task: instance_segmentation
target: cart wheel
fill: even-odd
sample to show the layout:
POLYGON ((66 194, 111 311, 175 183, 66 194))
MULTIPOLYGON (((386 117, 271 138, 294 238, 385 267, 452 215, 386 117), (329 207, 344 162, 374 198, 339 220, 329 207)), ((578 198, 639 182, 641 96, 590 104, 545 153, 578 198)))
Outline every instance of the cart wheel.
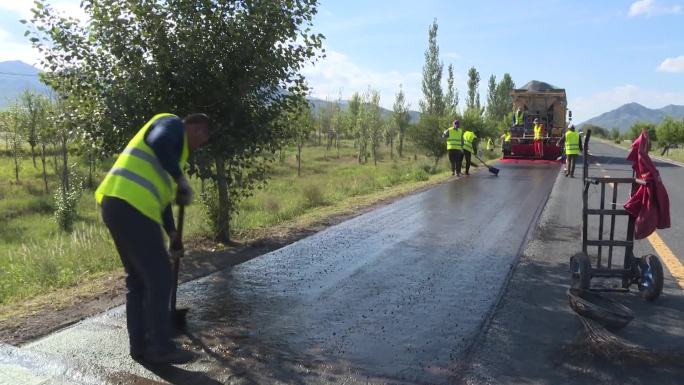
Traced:
POLYGON ((589 257, 584 253, 580 252, 572 256, 570 260, 571 281, 571 288, 586 290, 589 289, 591 277, 591 263, 589 257))
POLYGON ((652 301, 659 297, 662 292, 664 280, 664 276, 662 264, 657 256, 652 254, 650 254, 642 257, 639 263, 639 270, 640 276, 638 284, 639 289, 643 298, 648 301, 652 301))

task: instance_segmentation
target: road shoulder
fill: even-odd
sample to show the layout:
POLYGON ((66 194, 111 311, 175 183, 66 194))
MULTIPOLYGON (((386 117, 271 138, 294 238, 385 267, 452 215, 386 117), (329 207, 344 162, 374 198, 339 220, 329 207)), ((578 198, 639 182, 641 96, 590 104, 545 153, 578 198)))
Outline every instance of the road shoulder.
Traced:
MULTIPOLYGON (((581 180, 561 177, 560 173, 548 202, 539 222, 534 239, 528 244, 511 278, 509 285, 488 329, 470 358, 463 382, 469 384, 585 384, 589 383, 616 384, 671 384, 680 383, 684 367, 655 366, 633 360, 627 361, 618 354, 605 361, 575 354, 573 342, 583 340, 583 328, 577 317, 569 307, 566 294, 569 282, 568 262, 571 255, 581 250, 581 180)), ((667 272, 665 290, 662 297, 654 303, 646 303, 634 294, 615 295, 615 299, 628 306, 636 313, 636 319, 617 335, 656 353, 674 351, 684 345, 684 332, 680 326, 684 311, 684 294, 667 272)))

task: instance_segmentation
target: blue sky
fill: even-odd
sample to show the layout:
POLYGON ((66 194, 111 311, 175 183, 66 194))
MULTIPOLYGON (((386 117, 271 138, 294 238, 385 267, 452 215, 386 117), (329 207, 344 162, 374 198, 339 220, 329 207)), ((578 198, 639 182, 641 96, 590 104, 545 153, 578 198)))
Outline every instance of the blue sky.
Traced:
MULTIPOLYGON (((431 1, 399 0, 390 1, 322 0, 314 28, 326 36, 327 58, 305 70, 316 96, 330 99, 347 98, 355 91, 363 92, 369 85, 381 92, 381 104, 390 107, 401 82, 413 107, 417 110, 421 92, 421 75, 429 27, 435 17, 439 25, 438 42, 443 63, 455 65, 457 86, 463 102, 467 69, 474 65, 481 74, 481 97, 484 101, 487 78, 493 73, 499 79, 507 71, 519 86, 532 79, 545 81, 566 89, 570 105, 578 122, 632 101, 656 108, 669 104, 684 104, 684 0, 538 1, 459 1, 435 0, 431 1)), ((22 37, 23 28, 16 20, 26 14, 32 2, 24 0, 0 0, 0 60, 20 59, 35 63, 36 55, 22 37)), ((78 14, 78 0, 55 0, 53 5, 78 14)))

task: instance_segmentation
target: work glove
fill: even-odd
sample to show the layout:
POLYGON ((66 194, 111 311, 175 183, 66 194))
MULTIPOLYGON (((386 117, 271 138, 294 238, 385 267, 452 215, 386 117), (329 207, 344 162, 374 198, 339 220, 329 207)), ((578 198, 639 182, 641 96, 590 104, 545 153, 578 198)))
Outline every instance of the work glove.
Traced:
POLYGON ((188 205, 191 203, 193 196, 193 191, 188 181, 185 176, 181 176, 177 181, 177 186, 176 203, 183 206, 188 205))

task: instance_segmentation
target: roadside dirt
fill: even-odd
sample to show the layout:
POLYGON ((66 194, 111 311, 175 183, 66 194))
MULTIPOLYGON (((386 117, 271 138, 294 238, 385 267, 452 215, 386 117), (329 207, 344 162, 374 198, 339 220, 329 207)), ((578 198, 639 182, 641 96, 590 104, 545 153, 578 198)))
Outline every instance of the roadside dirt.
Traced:
MULTIPOLYGON (((15 345, 26 343, 124 303, 125 297, 124 275, 122 271, 117 271, 84 283, 77 287, 64 289, 20 303, 0 306, 0 343, 15 345)), ((242 240, 226 247, 202 238, 186 241, 186 256, 181 263, 180 282, 186 282, 241 263, 290 244, 326 228, 360 215, 405 196, 421 192, 453 179, 439 179, 412 190, 401 190, 372 202, 349 207, 343 211, 310 220, 289 222, 256 232, 256 238, 242 240)))

